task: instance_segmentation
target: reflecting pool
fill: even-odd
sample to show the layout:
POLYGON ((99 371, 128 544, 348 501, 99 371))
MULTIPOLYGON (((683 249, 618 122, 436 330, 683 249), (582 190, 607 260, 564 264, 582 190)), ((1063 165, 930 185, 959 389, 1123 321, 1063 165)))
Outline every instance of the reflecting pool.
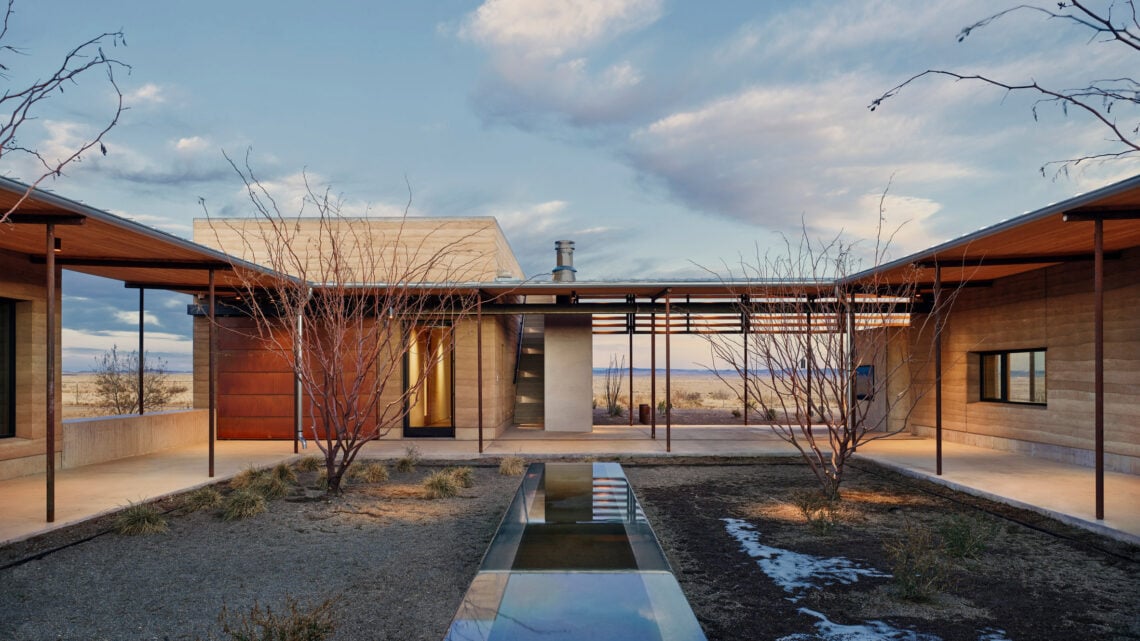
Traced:
POLYGON ((699 641, 706 639, 618 463, 539 463, 531 464, 447 633, 447 641, 472 640, 493 641, 544 639, 699 641))

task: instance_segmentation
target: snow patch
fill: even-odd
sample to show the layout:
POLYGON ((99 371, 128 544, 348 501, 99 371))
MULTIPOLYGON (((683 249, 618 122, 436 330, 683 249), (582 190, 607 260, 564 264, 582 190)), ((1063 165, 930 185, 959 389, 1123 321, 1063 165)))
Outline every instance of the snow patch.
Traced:
POLYGON ((835 584, 854 584, 862 577, 888 577, 892 575, 842 557, 819 557, 765 545, 759 543, 759 534, 752 525, 741 519, 724 518, 727 532, 738 541, 746 553, 755 558, 762 571, 791 595, 790 600, 796 602, 803 597, 805 591, 835 584))
POLYGON ((823 614, 806 608, 798 608, 800 613, 817 618, 815 635, 799 633, 783 637, 777 641, 942 641, 938 636, 897 628, 881 621, 874 620, 854 625, 844 625, 832 622, 823 614))

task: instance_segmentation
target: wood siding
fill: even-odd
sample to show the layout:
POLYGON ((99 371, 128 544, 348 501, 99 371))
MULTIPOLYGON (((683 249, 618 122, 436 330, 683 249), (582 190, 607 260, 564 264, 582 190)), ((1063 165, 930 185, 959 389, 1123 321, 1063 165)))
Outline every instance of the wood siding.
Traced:
MULTIPOLYGON (((990 288, 962 289, 949 315, 943 339, 943 427, 947 440, 1018 450, 1083 464, 1091 461, 1093 442, 1094 381, 1093 268, 1090 261, 1055 266, 999 280, 990 288), (978 353, 985 351, 1046 349, 1046 406, 982 402, 978 388, 978 353)), ((1109 469, 1140 471, 1140 310, 1140 249, 1131 249, 1120 259, 1105 262, 1105 446, 1109 469)), ((933 386, 930 331, 912 339, 915 383, 918 388, 933 386)), ((919 431, 927 431, 935 425, 933 393, 920 399, 912 422, 919 431)))
POLYGON ((354 266, 354 280, 361 282, 400 282, 410 280, 415 283, 492 281, 501 276, 520 279, 525 278, 495 219, 488 217, 469 218, 393 218, 347 219, 339 221, 341 235, 334 241, 323 238, 319 219, 303 218, 297 219, 295 235, 287 241, 304 266, 280 260, 282 251, 274 248, 277 240, 266 222, 258 219, 218 219, 194 221, 194 241, 243 259, 295 275, 303 269, 311 281, 321 274, 320 259, 334 243, 354 266))

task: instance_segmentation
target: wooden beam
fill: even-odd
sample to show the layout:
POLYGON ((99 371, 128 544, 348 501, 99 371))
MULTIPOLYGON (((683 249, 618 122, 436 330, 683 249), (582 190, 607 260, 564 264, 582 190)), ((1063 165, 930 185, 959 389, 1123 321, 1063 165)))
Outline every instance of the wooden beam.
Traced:
MULTIPOLYGON (((967 256, 943 260, 930 260, 920 261, 915 264, 924 268, 932 268, 941 267, 945 268, 966 267, 1030 265, 1062 263, 1085 262, 1094 260, 1094 255, 1090 253, 1080 253, 1078 254, 1048 254, 1013 256, 967 256)), ((1121 252, 1113 252, 1105 255, 1106 258, 1117 259, 1121 257, 1121 252)))
POLYGON ((1135 220, 1140 219, 1140 208, 1130 205, 1124 206, 1108 206, 1079 208, 1064 213, 1062 217, 1064 222, 1087 222, 1099 220, 1135 220))
POLYGON ((47 224, 58 225, 68 225, 73 226, 86 224, 86 216, 69 212, 58 212, 51 210, 27 210, 23 209, 9 215, 5 221, 10 224, 26 224, 43 225, 47 224))
MULTIPOLYGON (((226 261, 204 260, 200 261, 186 260, 154 259, 92 257, 72 257, 56 256, 55 263, 62 266, 93 267, 149 268, 172 270, 228 270, 233 267, 226 261)), ((32 255, 30 259, 33 264, 42 264, 45 260, 44 256, 32 255)))

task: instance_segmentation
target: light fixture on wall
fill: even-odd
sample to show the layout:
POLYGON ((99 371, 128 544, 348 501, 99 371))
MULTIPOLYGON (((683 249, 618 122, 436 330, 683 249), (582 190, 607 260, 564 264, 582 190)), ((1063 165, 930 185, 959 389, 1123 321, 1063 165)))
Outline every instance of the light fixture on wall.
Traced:
POLYGON ((58 237, 54 237, 54 253, 62 253, 62 239, 58 237))

